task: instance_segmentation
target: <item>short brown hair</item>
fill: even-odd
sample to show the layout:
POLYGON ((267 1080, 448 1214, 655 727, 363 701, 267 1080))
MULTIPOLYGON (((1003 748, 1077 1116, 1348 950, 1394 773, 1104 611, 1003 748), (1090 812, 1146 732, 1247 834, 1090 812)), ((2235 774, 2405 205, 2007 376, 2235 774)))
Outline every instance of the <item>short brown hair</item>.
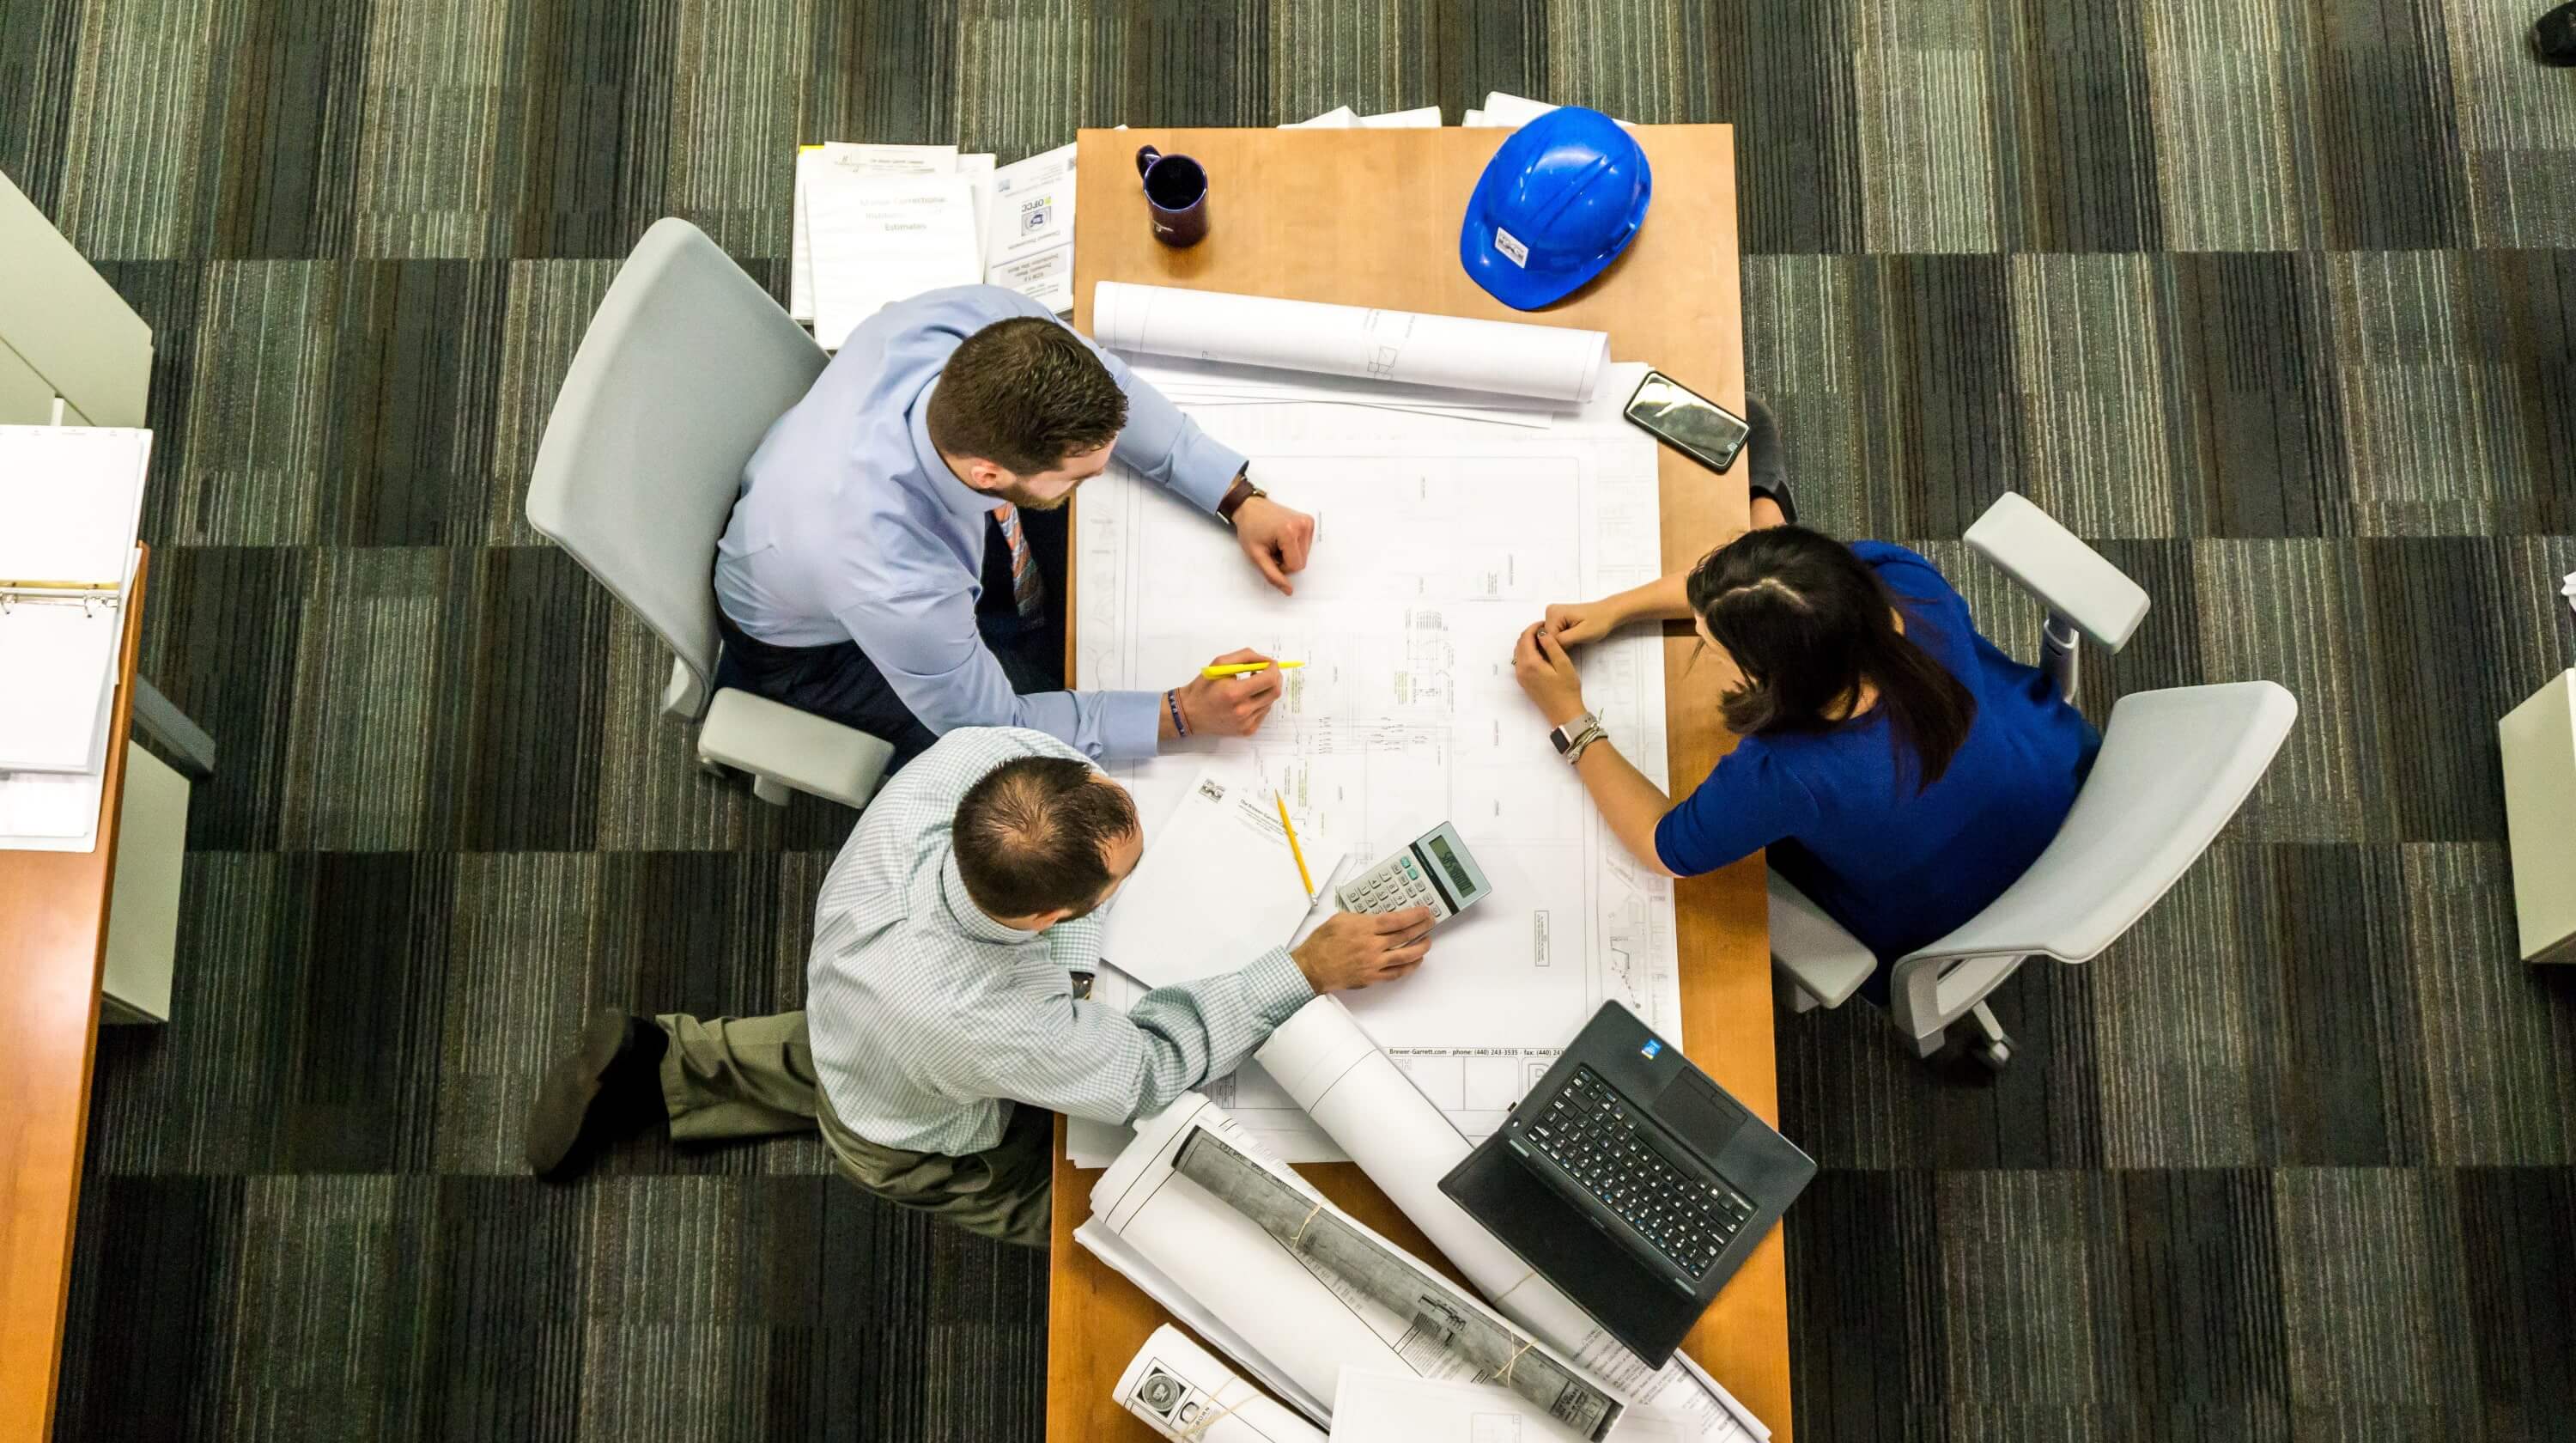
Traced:
POLYGON ((1135 834, 1140 821, 1124 788, 1095 781, 1095 769, 1081 760, 1055 756, 1023 756, 1001 764, 974 784, 960 801, 952 827, 952 845, 969 899, 994 918, 1023 917, 1061 909, 1081 913, 1099 901, 1111 882, 1104 850, 1110 842, 1135 834))
POLYGON ((1068 456, 1110 443, 1126 423, 1126 398, 1102 361, 1077 334, 1047 318, 1017 317, 990 324, 967 338, 953 352, 931 397, 926 422, 931 441, 946 453, 988 460, 1022 476, 1055 470, 1068 456))

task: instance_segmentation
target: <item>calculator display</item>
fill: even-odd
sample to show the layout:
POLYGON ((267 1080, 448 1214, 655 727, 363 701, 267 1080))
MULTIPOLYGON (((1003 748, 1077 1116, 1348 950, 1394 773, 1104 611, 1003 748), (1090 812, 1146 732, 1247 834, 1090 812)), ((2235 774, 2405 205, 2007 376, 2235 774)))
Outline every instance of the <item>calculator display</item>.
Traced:
POLYGON ((1469 874, 1453 853, 1444 837, 1434 835, 1428 842, 1429 848, 1454 883, 1458 894, 1463 897, 1473 893, 1478 889, 1469 874))

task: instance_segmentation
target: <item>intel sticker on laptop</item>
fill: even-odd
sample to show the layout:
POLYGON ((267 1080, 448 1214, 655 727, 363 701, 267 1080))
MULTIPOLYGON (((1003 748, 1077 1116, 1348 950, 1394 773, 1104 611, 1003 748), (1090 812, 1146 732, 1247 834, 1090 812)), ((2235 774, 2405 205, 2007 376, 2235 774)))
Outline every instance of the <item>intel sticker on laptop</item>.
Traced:
POLYGON ((1651 1060, 1657 1057, 1662 1049, 1662 1043, 1657 1039, 1649 1039, 1640 1048, 1641 1056, 1651 1060))

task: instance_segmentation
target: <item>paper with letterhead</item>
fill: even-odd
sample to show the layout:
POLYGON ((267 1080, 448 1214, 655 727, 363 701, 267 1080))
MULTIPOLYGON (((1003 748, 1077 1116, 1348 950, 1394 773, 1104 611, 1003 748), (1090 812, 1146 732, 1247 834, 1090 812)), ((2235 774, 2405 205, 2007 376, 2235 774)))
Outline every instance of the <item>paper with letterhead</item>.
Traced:
POLYGON ((842 176, 818 181, 808 195, 815 259, 815 338, 827 350, 838 350, 853 330, 887 304, 936 288, 979 283, 982 278, 982 243, 976 231, 970 181, 953 175, 881 177, 842 176))
POLYGON ((961 166, 957 145, 906 145, 830 142, 799 147, 794 175, 791 226, 790 318, 811 323, 815 316, 813 255, 808 216, 807 192, 815 178, 836 175, 939 175, 956 173, 961 166))
MULTIPOLYGON (((1239 970, 1272 948, 1287 946, 1314 904, 1279 818, 1276 797, 1241 768, 1222 766, 1206 769, 1187 789, 1173 814, 1148 830, 1143 856, 1110 905, 1101 948, 1103 961, 1150 987, 1169 986, 1239 970)), ((1296 841, 1317 891, 1328 886, 1344 852, 1309 821, 1297 828, 1296 841)))

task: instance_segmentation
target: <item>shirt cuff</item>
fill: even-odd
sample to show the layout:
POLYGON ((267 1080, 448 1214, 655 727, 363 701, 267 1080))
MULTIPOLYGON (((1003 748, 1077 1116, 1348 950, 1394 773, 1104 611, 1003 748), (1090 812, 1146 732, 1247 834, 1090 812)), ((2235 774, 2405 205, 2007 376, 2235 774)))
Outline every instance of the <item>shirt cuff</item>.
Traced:
POLYGON ((1202 511, 1212 515, 1237 476, 1245 471, 1249 458, 1218 441, 1192 423, 1187 426, 1174 451, 1170 486, 1202 511))
POLYGON ((1244 969, 1241 975, 1245 982, 1250 1002, 1268 1027, 1275 1029, 1318 996, 1285 948, 1273 948, 1244 969))
POLYGON ((1164 712, 1163 692, 1114 691, 1102 693, 1100 734, 1104 755, 1098 760, 1139 760, 1153 757, 1159 749, 1159 729, 1164 712))

